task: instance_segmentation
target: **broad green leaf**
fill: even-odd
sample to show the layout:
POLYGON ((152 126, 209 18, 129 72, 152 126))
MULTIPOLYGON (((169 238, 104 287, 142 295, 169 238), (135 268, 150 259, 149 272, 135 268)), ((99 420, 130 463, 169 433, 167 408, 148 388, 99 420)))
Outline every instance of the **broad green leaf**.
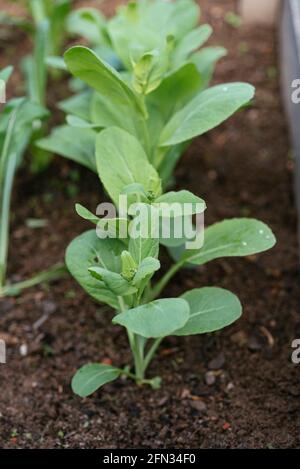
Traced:
POLYGON ((131 184, 138 183, 143 185, 146 191, 150 191, 155 183, 159 183, 159 177, 156 171, 148 161, 146 153, 137 139, 126 131, 118 128, 109 128, 98 134, 96 141, 96 157, 98 173, 103 185, 114 202, 118 207, 119 201, 119 196, 124 188, 131 184))
POLYGON ((133 285, 137 285, 142 281, 151 277, 154 273, 160 269, 160 264, 159 260, 151 257, 148 257, 142 260, 134 277, 132 283, 133 285))
POLYGON ((104 282, 108 289, 112 291, 115 295, 120 296, 125 296, 130 295, 137 292, 137 290, 135 287, 131 286, 129 282, 123 278, 121 274, 109 271, 104 268, 98 267, 90 267, 89 270, 90 274, 96 279, 104 282))
POLYGON ((95 157, 95 142, 97 133, 93 130, 88 128, 77 128, 66 125, 54 128, 50 136, 41 139, 37 142, 37 146, 48 151, 61 155, 86 167, 94 172, 97 172, 95 157))
MULTIPOLYGON (((166 123, 168 119, 170 119, 175 112, 179 111, 200 88, 202 83, 201 75, 194 64, 189 63, 183 65, 172 73, 166 76, 158 88, 147 97, 147 102, 154 106, 159 110, 163 117, 163 122, 166 123), (173 99, 169 99, 171 95, 173 99)), ((151 117, 151 107, 150 109, 150 119, 151 117)), ((153 117, 157 120, 156 116, 153 117)))
POLYGON ((120 324, 133 332, 147 338, 159 338, 171 335, 178 329, 184 326, 188 320, 189 316, 189 305, 185 300, 178 298, 171 298, 158 300, 152 302, 126 311, 114 317, 113 322, 115 324, 120 324))
POLYGON ((158 168, 158 171, 162 181, 163 188, 168 188, 173 182, 173 173, 176 166, 180 158, 184 152, 189 146, 190 142, 184 142, 169 148, 166 152, 158 168))
POLYGON ((110 271, 119 273, 121 269, 120 255, 124 248, 122 242, 116 239, 101 239, 97 237, 95 230, 90 230, 75 238, 68 247, 66 253, 66 263, 69 270, 72 275, 82 287, 89 294, 98 301, 109 305, 115 309, 119 309, 118 297, 110 291, 104 283, 92 277, 88 269, 96 266, 104 268, 110 271))
POLYGON ((130 87, 125 83, 117 72, 108 64, 102 60, 91 50, 85 47, 79 46, 75 46, 68 50, 64 55, 67 66, 71 73, 85 82, 97 91, 104 96, 109 97, 110 100, 119 106, 129 108, 133 108, 142 116, 144 116, 144 111, 141 102, 130 87))
POLYGON ((200 198, 189 191, 185 190, 182 190, 177 192, 173 191, 165 193, 156 199, 153 205, 159 209, 161 214, 164 214, 164 216, 176 217, 178 216, 182 217, 184 214, 188 215, 192 215, 202 213, 206 209, 206 205, 203 199, 200 198), (159 208, 161 203, 166 209, 166 213, 163 208, 159 208), (168 213, 168 208, 173 209, 168 213), (186 208, 186 212, 184 211, 186 208))
POLYGON ((93 93, 89 90, 90 91, 84 91, 65 100, 61 101, 58 105, 59 108, 67 114, 75 115, 80 118, 87 121, 91 120, 91 114, 90 110, 93 93))
POLYGON ((96 124, 93 124, 81 118, 74 115, 68 115, 67 114, 66 119, 67 124, 71 127, 89 129, 96 129, 100 130, 101 128, 102 127, 96 124))
POLYGON ((160 217, 160 234, 159 243, 169 248, 179 247, 183 244, 185 249, 185 242, 194 240, 195 236, 194 230, 193 221, 191 216, 187 216, 183 217, 160 217))
POLYGON ((260 221, 253 219, 242 218, 240 219, 232 219, 223 221, 215 224, 206 229, 204 236, 205 237, 204 246, 199 250, 194 250, 186 251, 181 258, 193 264, 202 265, 214 259, 224 257, 236 257, 247 256, 266 251, 274 246, 276 242, 275 237, 269 227, 260 221))
POLYGON ((202 82, 202 88, 206 88, 208 85, 213 75, 214 69, 217 61, 227 55, 227 50, 222 47, 206 47, 197 52, 196 52, 191 56, 189 60, 193 62, 196 65, 197 69, 201 76, 202 82))
POLYGON ((189 140, 206 132, 219 125, 252 99, 254 95, 254 87, 245 83, 232 83, 230 84, 218 85, 202 92, 191 101, 181 110, 174 115, 164 128, 160 140, 160 145, 164 147, 174 145, 189 140))
POLYGON ((96 364, 89 364, 85 365, 78 370, 74 376, 72 380, 72 388, 73 392, 81 397, 86 397, 94 393, 98 389, 107 383, 115 380, 121 375, 122 371, 116 368, 109 365, 94 363, 96 364))
POLYGON ((183 62, 187 60, 189 55, 194 51, 199 48, 208 40, 212 33, 212 29, 210 25, 205 24, 191 31, 185 36, 184 36, 180 42, 177 46, 173 56, 172 62, 174 67, 180 66, 183 62))
POLYGON ((90 114, 92 122, 103 128, 116 127, 123 129, 135 136, 142 142, 146 149, 143 132, 140 121, 136 118, 137 116, 132 107, 123 107, 120 111, 120 107, 107 96, 103 96, 98 93, 94 93, 91 101, 90 114))
POLYGON ((219 330, 233 323, 241 316, 242 308, 240 301, 234 294, 227 290, 213 287, 205 287, 203 288, 195 289, 185 293, 185 294, 180 297, 187 301, 190 307, 190 314, 189 319, 183 327, 175 332, 175 335, 182 336, 207 333, 219 330))

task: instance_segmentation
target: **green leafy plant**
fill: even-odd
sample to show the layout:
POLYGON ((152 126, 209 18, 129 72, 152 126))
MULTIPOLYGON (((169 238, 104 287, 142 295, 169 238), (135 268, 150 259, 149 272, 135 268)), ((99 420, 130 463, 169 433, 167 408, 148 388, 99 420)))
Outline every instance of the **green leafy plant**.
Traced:
POLYGON ((191 213, 200 213, 206 208, 203 200, 188 191, 170 192, 162 195, 162 184, 156 169, 151 165, 141 144, 134 136, 120 128, 111 128, 98 133, 96 140, 96 162, 100 178, 106 190, 119 209, 116 218, 100 218, 80 205, 76 205, 77 213, 106 233, 107 237, 97 236, 96 230, 89 230, 73 240, 66 251, 66 262, 70 272, 78 282, 95 300, 108 305, 116 311, 112 323, 125 328, 133 356, 134 366, 116 367, 99 363, 88 364, 79 369, 72 380, 72 387, 75 393, 82 397, 88 396, 105 384, 123 375, 133 379, 139 384, 150 384, 154 389, 160 386, 160 377, 148 378, 145 373, 163 339, 168 336, 182 336, 214 332, 231 324, 239 318, 242 312, 241 304, 234 294, 224 289, 213 287, 197 288, 187 292, 178 298, 159 298, 163 290, 178 270, 190 264, 200 266, 220 257, 247 256, 268 250, 275 244, 274 235, 264 223, 254 219, 233 219, 220 222, 207 228, 204 234, 204 246, 194 249, 184 249, 176 263, 154 284, 153 276, 160 269, 159 254, 159 239, 153 235, 153 212, 159 211, 162 203, 191 204, 191 213), (125 215, 118 205, 120 196, 125 194, 131 200, 125 215), (111 233, 117 225, 119 234, 126 227, 126 236, 112 237, 111 233), (132 203, 145 210, 137 214, 132 211, 132 203), (132 236, 134 228, 136 235, 132 236))
MULTIPOLYGON (((66 21, 70 11, 71 4, 71 0, 27 0, 22 3, 31 18, 29 20, 25 17, 18 18, 9 16, 4 14, 0 15, 0 23, 15 26, 25 30, 29 34, 33 41, 33 53, 24 58, 22 62, 22 69, 24 73, 28 97, 32 102, 44 107, 46 106, 46 95, 48 76, 48 66, 53 64, 57 65, 57 58, 61 53, 66 34, 66 21)), ((39 172, 47 167, 51 159, 50 153, 40 149, 34 143, 46 133, 45 119, 38 124, 38 120, 36 120, 36 127, 31 136, 30 148, 31 158, 31 168, 33 172, 39 172)), ((56 72, 56 68, 51 68, 53 77, 56 72)))
MULTIPOLYGON (((60 265, 55 266, 48 271, 42 273, 31 279, 12 286, 6 284, 7 263, 9 243, 10 205, 14 179, 16 171, 22 165, 24 154, 35 130, 35 126, 48 117, 48 111, 43 107, 31 101, 27 98, 18 98, 11 100, 6 104, 1 112, 0 119, 0 296, 11 294, 15 294, 24 288, 34 285, 43 281, 49 280, 60 277, 64 268, 60 265)), ((8 67, 0 72, 0 77, 1 83, 6 83, 12 72, 12 67, 8 67)))
POLYGON ((198 136, 220 124, 252 99, 255 90, 249 84, 235 83, 207 89, 217 61, 227 53, 223 47, 202 47, 213 31, 209 25, 197 26, 199 18, 199 8, 193 0, 171 2, 146 0, 139 2, 132 2, 120 8, 112 20, 106 21, 97 10, 86 9, 73 12, 69 19, 69 30, 81 34, 86 31, 96 51, 78 46, 70 49, 65 55, 65 63, 72 75, 89 86, 78 94, 60 103, 59 107, 67 113, 67 124, 54 129, 49 137, 38 142, 39 147, 60 154, 96 171, 94 155, 96 134, 99 130, 113 126, 120 127, 141 139, 149 160, 159 172, 165 186, 170 184, 173 172, 179 158, 194 137, 198 136))
MULTIPOLYGON (((213 29, 207 24, 198 26, 200 18, 200 8, 194 0, 184 0, 169 2, 162 0, 140 0, 138 1, 130 1, 127 5, 123 5, 118 8, 115 15, 112 19, 107 20, 99 10, 94 8, 81 8, 72 12, 69 16, 67 25, 69 33, 84 38, 90 43, 97 54, 117 69, 133 73, 140 77, 144 75, 144 67, 151 65, 151 86, 157 86, 156 79, 160 80, 160 75, 165 72, 180 65, 190 57, 197 59, 195 51, 201 47, 211 35, 213 29)), ((220 57, 227 52, 223 48, 207 48, 206 52, 217 52, 220 57)))
POLYGON ((243 106, 247 105, 254 95, 254 87, 245 83, 232 83, 219 85, 203 90, 201 76, 195 64, 187 63, 165 77, 157 88, 148 94, 139 93, 117 72, 86 47, 77 46, 68 50, 65 55, 66 64, 73 75, 79 78, 95 89, 96 93, 85 92, 64 102, 61 106, 68 113, 66 125, 56 128, 50 136, 39 141, 38 145, 42 148, 58 153, 96 171, 96 163, 93 156, 94 152, 97 130, 116 126, 124 129, 141 140, 148 159, 159 172, 165 186, 169 183, 177 161, 192 139, 214 128, 227 119, 243 106))

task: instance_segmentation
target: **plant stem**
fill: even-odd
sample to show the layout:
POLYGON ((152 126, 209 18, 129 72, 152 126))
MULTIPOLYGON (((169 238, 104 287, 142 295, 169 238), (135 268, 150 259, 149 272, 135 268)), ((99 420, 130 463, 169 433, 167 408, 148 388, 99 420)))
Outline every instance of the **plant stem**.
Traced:
POLYGON ((62 277, 67 271, 67 270, 64 264, 58 264, 45 271, 41 272, 35 276, 27 280, 10 285, 6 285, 4 288, 0 289, 0 297, 8 295, 12 295, 18 293, 23 290, 34 286, 44 282, 56 280, 62 277))
POLYGON ((152 292, 150 299, 153 300, 157 298, 165 287, 176 273, 180 270, 184 264, 184 262, 183 261, 179 261, 179 262, 173 265, 160 280, 153 289, 152 292))
POLYGON ((1 190, 0 197, 0 291, 4 286, 5 284, 7 265, 9 230, 10 214, 10 205, 12 189, 17 162, 17 155, 15 152, 10 155, 10 148, 13 136, 16 121, 17 109, 11 114, 3 146, 3 148, 0 160, 0 186, 1 190))
POLYGON ((153 343, 151 347, 146 355, 144 362, 144 370, 146 370, 152 360, 154 355, 156 351, 163 339, 164 338, 157 338, 153 343))
POLYGON ((142 381, 144 378, 144 373, 145 369, 144 362, 144 355, 145 339, 137 334, 134 334, 134 341, 135 345, 134 350, 135 372, 138 382, 142 381))

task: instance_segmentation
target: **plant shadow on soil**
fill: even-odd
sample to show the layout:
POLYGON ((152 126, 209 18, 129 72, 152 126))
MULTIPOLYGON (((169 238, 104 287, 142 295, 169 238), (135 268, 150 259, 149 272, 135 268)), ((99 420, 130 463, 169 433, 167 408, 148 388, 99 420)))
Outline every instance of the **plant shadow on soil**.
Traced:
MULTIPOLYGON (((281 448, 299 446, 300 402, 299 368, 291 363, 291 341, 300 336, 299 295, 299 270, 293 183, 294 162, 289 158, 290 150, 276 75, 277 54, 276 33, 271 28, 246 26, 236 29, 222 21, 225 13, 235 8, 234 0, 200 2, 204 17, 215 29, 212 43, 227 46, 230 54, 218 65, 215 82, 246 80, 257 86, 255 103, 215 130, 195 141, 179 165, 176 174, 178 188, 186 188, 200 195, 207 202, 206 225, 225 218, 244 216, 256 217, 270 224, 278 239, 278 244, 271 252, 252 258, 214 261, 203 268, 179 273, 164 295, 175 296, 190 288, 215 285, 229 289, 238 294, 244 305, 244 316, 234 325, 217 334, 184 338, 167 338, 148 372, 151 376, 162 375, 163 387, 156 392, 146 387, 139 389, 130 381, 120 380, 108 385, 90 398, 82 400, 72 394, 69 382, 76 369, 85 362, 109 360, 120 367, 131 361, 125 333, 111 323, 112 313, 92 301, 71 278, 67 277, 47 287, 43 286, 26 291, 19 297, 0 300, 0 326, 8 346, 7 365, 0 365, 0 446, 6 448, 75 448, 128 448, 137 447, 160 448, 281 448), (41 316, 47 320, 38 327, 36 322, 41 316), (25 350, 24 343, 27 347, 26 357, 19 353, 25 350)), ((97 178, 85 170, 57 157, 49 172, 38 179, 33 178, 23 170, 18 176, 14 195, 9 274, 11 280, 23 279, 63 259, 65 248, 73 237, 90 226, 76 217, 74 206, 76 200, 93 210, 103 197, 97 178), (41 218, 49 220, 46 228, 33 230, 25 226, 26 218, 41 218)))

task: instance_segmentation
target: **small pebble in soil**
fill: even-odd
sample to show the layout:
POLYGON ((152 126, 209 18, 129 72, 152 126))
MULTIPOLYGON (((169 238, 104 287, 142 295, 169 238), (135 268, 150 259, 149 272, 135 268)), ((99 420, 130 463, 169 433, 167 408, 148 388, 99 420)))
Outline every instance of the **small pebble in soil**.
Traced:
POLYGON ((222 427, 224 431, 228 430, 232 427, 231 426, 229 422, 225 422, 222 427))
POLYGON ((57 304, 54 302, 50 300, 44 300, 42 304, 42 309, 43 313, 49 315, 54 313, 57 309, 57 304))
POLYGON ((198 401, 190 401, 189 403, 191 407, 199 412, 205 412, 207 408, 206 404, 202 401, 200 400, 196 400, 198 401))
POLYGON ((216 370, 220 369, 224 366, 225 362, 225 356, 223 352, 220 353, 220 354, 213 359, 208 363, 208 368, 211 370, 216 370))
POLYGON ((227 393, 231 392, 234 388, 234 384, 231 382, 229 382, 226 387, 226 391, 227 393))
POLYGON ((212 386, 216 382, 216 378, 215 374, 211 371, 205 374, 205 381, 208 386, 212 386))
POLYGON ((261 350, 263 346, 260 340, 255 336, 251 336, 248 340, 247 345, 250 351, 256 352, 261 350))
POLYGON ((247 345, 248 339, 247 334, 243 331, 241 330, 231 335, 230 340, 234 343, 241 347, 247 345))
POLYGON ((19 348, 20 355, 23 357, 27 356, 28 352, 28 348, 27 344, 22 344, 19 348))

